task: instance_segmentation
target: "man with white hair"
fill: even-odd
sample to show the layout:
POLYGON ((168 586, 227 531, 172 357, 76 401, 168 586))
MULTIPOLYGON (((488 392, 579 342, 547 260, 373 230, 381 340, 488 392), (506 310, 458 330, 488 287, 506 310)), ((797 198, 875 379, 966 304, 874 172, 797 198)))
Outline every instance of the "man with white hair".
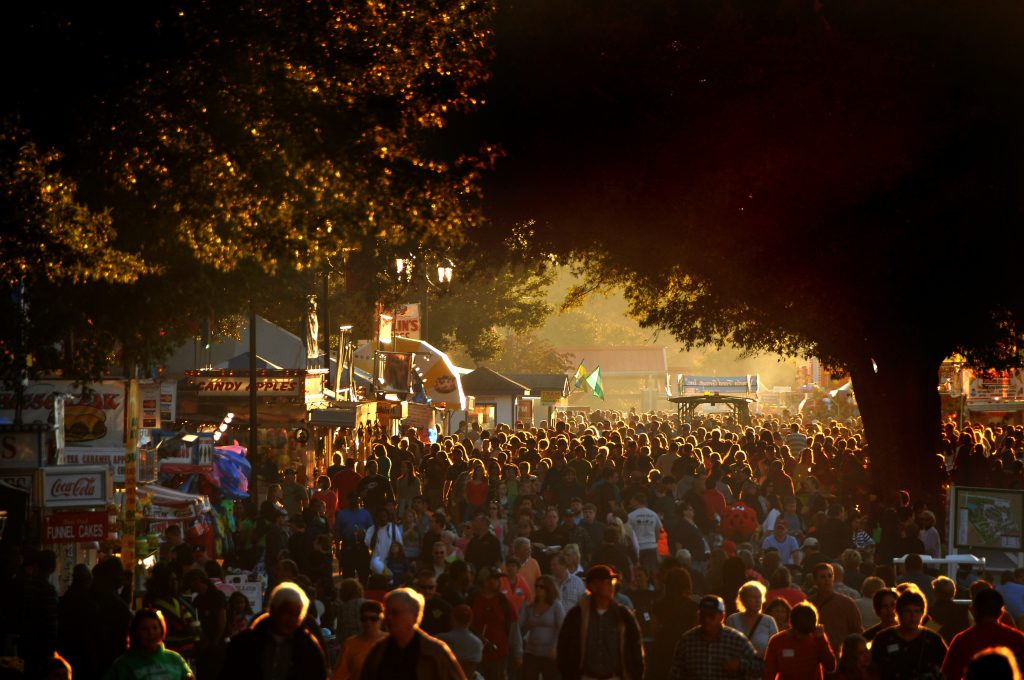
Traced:
POLYGON ((424 607, 424 597, 411 588, 397 588, 384 597, 385 617, 390 634, 374 646, 366 660, 361 675, 361 680, 383 680, 393 678, 415 678, 419 680, 465 680, 465 676, 457 660, 444 642, 428 635, 419 627, 424 607))
POLYGON ((538 562, 532 555, 532 545, 531 540, 527 537, 519 536, 512 543, 513 555, 520 563, 519 575, 522 576, 532 591, 535 585, 537 579, 541 574, 541 570, 538 562))
POLYGON ((268 611, 255 619, 247 630, 240 633, 228 644, 219 680, 250 680, 257 677, 266 680, 327 680, 325 655, 316 638, 302 625, 309 607, 309 599, 299 586, 291 582, 285 582, 276 586, 270 595, 268 611))

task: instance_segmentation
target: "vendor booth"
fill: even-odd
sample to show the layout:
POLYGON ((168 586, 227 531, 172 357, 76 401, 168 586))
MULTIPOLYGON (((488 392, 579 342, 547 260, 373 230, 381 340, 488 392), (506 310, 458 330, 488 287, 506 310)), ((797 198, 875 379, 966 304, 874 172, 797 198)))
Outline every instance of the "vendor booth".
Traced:
MULTIPOLYGON (((258 402, 257 434, 259 474, 265 477, 274 477, 279 470, 293 466, 309 477, 317 465, 318 441, 307 428, 307 411, 323 401, 326 371, 319 369, 304 370, 264 368, 257 371, 255 376, 258 402)), ((248 442, 250 377, 248 370, 231 368, 188 371, 186 378, 179 383, 178 398, 179 425, 187 431, 212 431, 222 423, 229 426, 222 432, 226 440, 235 439, 248 442), (227 414, 232 414, 231 420, 225 423, 227 414)))
POLYGON ((467 393, 474 398, 474 406, 454 416, 453 427, 464 421, 477 423, 482 429, 491 429, 498 423, 510 424, 515 422, 520 414, 520 405, 531 396, 529 388, 486 367, 482 367, 464 376, 462 381, 467 393))
POLYGON ((467 403, 460 370, 445 353, 424 341, 395 335, 386 346, 386 351, 375 352, 371 342, 362 343, 354 352, 353 364, 355 369, 378 380, 377 391, 390 393, 396 401, 379 401, 374 417, 384 417, 387 432, 391 430, 393 421, 395 433, 413 426, 424 441, 436 436, 450 431, 452 414, 464 410, 467 403), (407 406, 395 408, 395 403, 408 402, 407 406), (373 366, 375 354, 379 365, 373 366), (408 368, 406 373, 406 356, 408 368))
MULTIPOLYGON (((22 393, 21 425, 14 424, 16 397, 12 391, 0 392, 0 423, 0 450, 0 507, 7 511, 3 541, 15 545, 40 545, 57 553, 56 583, 62 588, 69 584, 74 563, 94 564, 101 550, 117 537, 119 510, 114 503, 115 486, 125 484, 125 429, 127 401, 127 380, 107 379, 83 385, 62 379, 42 379, 30 383, 22 393)), ((158 393, 160 384, 150 382, 158 393)))
POLYGON ((516 422, 521 422, 527 429, 540 421, 553 422, 555 409, 560 406, 568 406, 567 399, 571 391, 569 375, 557 373, 549 374, 510 374, 505 375, 509 379, 528 388, 530 393, 520 401, 516 418, 516 422))
POLYGON ((110 468, 102 465, 88 466, 62 465, 41 468, 36 475, 36 492, 41 508, 42 530, 39 543, 45 548, 53 550, 57 557, 56 579, 63 588, 69 585, 74 565, 78 563, 94 564, 102 544, 112 539, 118 520, 118 509, 113 504, 113 482, 110 468))
MULTIPOLYGON (((412 369, 410 397, 422 392, 425 402, 450 411, 465 409, 465 396, 459 370, 445 353, 424 341, 400 336, 394 336, 385 353, 412 354, 411 371, 412 369)), ((374 351, 372 342, 365 342, 355 350, 353 363, 356 368, 372 375, 374 371, 374 351)), ((383 380, 385 376, 378 376, 378 380, 383 380)))
POLYGON ((161 534, 171 523, 181 525, 183 537, 199 552, 204 552, 209 557, 220 557, 231 550, 236 528, 233 501, 247 499, 249 495, 249 481, 252 471, 244 448, 235 441, 218 447, 210 434, 199 435, 175 433, 162 440, 157 448, 159 459, 158 483, 139 487, 139 501, 146 535, 161 534))

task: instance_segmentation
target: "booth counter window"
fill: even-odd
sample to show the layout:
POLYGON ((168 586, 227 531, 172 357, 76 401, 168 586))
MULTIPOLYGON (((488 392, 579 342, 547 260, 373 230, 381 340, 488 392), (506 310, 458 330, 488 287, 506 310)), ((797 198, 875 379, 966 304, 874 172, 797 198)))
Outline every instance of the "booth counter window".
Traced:
POLYGON ((497 418, 496 414, 497 408, 497 403, 485 403, 477 402, 474 407, 470 408, 467 412, 467 419, 469 423, 477 422, 482 429, 492 429, 497 423, 497 418))

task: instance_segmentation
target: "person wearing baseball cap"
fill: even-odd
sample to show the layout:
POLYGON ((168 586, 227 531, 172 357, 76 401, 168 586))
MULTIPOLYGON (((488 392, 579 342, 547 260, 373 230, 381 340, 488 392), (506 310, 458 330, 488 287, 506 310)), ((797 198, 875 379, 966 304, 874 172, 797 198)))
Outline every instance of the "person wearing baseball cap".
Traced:
POLYGON ((698 603, 698 625, 685 633, 678 642, 669 675, 669 680, 715 680, 739 677, 759 676, 763 673, 764 665, 755 648, 742 633, 734 629, 724 626, 726 607, 722 598, 715 595, 705 595, 698 603))
POLYGON ((809 572, 819 564, 832 562, 832 558, 821 551, 819 539, 810 535, 801 543, 800 550, 804 552, 804 556, 800 563, 805 572, 809 572))
POLYGON ((619 576, 612 567, 598 564, 591 567, 586 573, 586 594, 567 613, 558 637, 557 654, 559 670, 563 680, 643 680, 645 667, 641 631, 633 612, 615 601, 615 589, 619 576))
MULTIPOLYGON (((776 520, 772 533, 764 537, 761 546, 763 550, 774 549, 779 552, 780 561, 780 565, 790 564, 792 553, 799 549, 797 541, 795 537, 789 534, 787 521, 781 517, 776 520)), ((817 540, 812 538, 807 540, 817 540)))
POLYGON ((518 668, 522 661, 522 641, 518 618, 506 596, 500 591, 502 580, 505 575, 498 566, 480 568, 477 575, 479 590, 470 600, 473 620, 471 630, 483 641, 483 652, 477 670, 484 678, 504 678, 510 660, 518 668))

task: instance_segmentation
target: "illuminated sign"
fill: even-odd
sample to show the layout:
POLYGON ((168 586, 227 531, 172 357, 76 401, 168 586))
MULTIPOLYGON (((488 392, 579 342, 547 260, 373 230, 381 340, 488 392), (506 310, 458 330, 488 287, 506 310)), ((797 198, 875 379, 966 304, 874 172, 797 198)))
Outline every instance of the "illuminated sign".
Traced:
MULTIPOLYGON (((200 396, 213 397, 227 397, 248 395, 250 387, 250 381, 248 377, 230 377, 193 378, 191 382, 198 391, 200 396)), ((266 397, 270 396, 281 397, 302 396, 303 380, 297 377, 258 377, 256 383, 256 389, 258 396, 266 397)))

